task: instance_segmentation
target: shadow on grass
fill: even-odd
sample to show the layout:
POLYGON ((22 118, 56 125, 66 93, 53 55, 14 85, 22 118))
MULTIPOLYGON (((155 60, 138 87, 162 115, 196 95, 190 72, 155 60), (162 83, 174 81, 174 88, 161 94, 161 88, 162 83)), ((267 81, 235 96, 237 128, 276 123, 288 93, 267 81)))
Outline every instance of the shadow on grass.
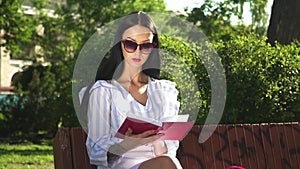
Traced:
POLYGON ((12 149, 0 148, 0 153, 1 155, 5 155, 16 154, 24 156, 31 155, 37 155, 41 156, 46 155, 51 155, 53 154, 53 150, 51 149, 46 149, 48 150, 38 148, 24 149, 20 150, 22 149, 12 149))

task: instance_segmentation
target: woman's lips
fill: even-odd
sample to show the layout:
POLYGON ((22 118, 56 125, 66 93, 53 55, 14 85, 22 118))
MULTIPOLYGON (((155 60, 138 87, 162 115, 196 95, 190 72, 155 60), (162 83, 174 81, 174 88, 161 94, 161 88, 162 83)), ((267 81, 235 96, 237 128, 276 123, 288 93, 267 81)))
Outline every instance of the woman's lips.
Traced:
POLYGON ((135 62, 140 62, 142 60, 139 58, 133 58, 131 59, 135 62))

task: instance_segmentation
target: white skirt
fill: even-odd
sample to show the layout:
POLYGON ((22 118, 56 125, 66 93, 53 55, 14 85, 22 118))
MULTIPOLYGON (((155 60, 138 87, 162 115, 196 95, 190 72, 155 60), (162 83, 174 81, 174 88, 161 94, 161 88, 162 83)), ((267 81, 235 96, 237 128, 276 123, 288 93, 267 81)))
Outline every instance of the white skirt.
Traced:
POLYGON ((147 146, 140 146, 127 152, 121 157, 118 160, 114 161, 111 167, 111 169, 138 169, 142 162, 146 161, 155 157, 154 153, 153 152, 153 147, 150 145, 147 146))

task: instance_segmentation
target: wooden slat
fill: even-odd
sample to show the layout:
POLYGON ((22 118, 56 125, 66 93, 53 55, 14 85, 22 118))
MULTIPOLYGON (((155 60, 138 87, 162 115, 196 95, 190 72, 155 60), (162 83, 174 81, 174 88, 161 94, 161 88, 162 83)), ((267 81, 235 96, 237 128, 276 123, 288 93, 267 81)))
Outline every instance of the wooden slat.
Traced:
POLYGON ((263 152, 266 160, 267 168, 270 169, 275 169, 276 165, 276 161, 274 155, 275 152, 273 150, 273 145, 270 132, 270 125, 268 124, 262 124, 261 126, 260 124, 262 138, 263 146, 263 152))
POLYGON ((234 145, 234 141, 236 140, 235 131, 235 126, 233 125, 226 125, 227 134, 228 142, 229 147, 228 145, 230 156, 230 164, 228 165, 232 166, 230 165, 235 165, 239 164, 236 162, 238 161, 236 157, 237 157, 236 154, 237 150, 235 149, 233 145, 234 145))
POLYGON ((256 162, 257 168, 258 169, 265 169, 267 168, 266 159, 265 154, 264 156, 263 140, 262 141, 261 126, 259 125, 251 125, 253 135, 252 136, 253 141, 254 143, 256 159, 257 163, 256 162))
POLYGON ((71 147, 70 140, 70 132, 68 128, 62 128, 58 130, 53 141, 53 145, 54 161, 55 169, 71 169, 73 168, 72 163, 71 147))
POLYGON ((287 139, 287 135, 290 135, 290 133, 286 133, 286 129, 285 129, 287 125, 283 124, 279 125, 275 125, 277 126, 277 132, 279 133, 277 138, 279 142, 281 153, 281 164, 282 168, 292 168, 291 162, 292 163, 290 154, 289 153, 289 147, 290 147, 287 139))
POLYGON ((255 148, 252 135, 255 134, 252 131, 251 124, 250 126, 249 124, 245 126, 244 131, 245 140, 246 145, 245 149, 246 148, 245 160, 247 164, 247 165, 242 166, 245 168, 252 169, 257 169, 257 166, 255 164, 257 163, 256 159, 255 148))
POLYGON ((248 165, 247 164, 247 160, 245 160, 245 154, 247 153, 246 146, 247 148, 246 141, 244 131, 244 127, 246 126, 242 125, 238 124, 239 125, 235 125, 235 128, 236 140, 234 144, 234 145, 237 149, 238 150, 238 154, 235 154, 239 157, 237 157, 239 160, 237 165, 240 166, 250 166, 248 165))
MULTIPOLYGON (((272 153, 273 151, 273 157, 275 161, 275 167, 273 168, 280 167, 278 168, 283 168, 282 160, 283 158, 283 153, 282 148, 280 142, 280 135, 284 133, 280 133, 279 128, 280 128, 279 126, 275 124, 271 124, 269 129, 271 141, 272 153)), ((285 166, 284 168, 286 168, 285 166)))
POLYGON ((216 158, 223 163, 223 168, 225 168, 231 164, 231 154, 229 144, 227 128, 225 125, 221 125, 217 127, 217 130, 219 134, 219 143, 221 148, 219 152, 219 153, 216 158))
POLYGON ((289 148, 289 153, 293 159, 295 159, 299 165, 296 167, 299 167, 300 165, 300 140, 299 142, 300 138, 300 124, 291 124, 292 130, 291 134, 290 132, 290 137, 294 137, 293 138, 295 145, 289 148))
MULTIPOLYGON (((202 142, 203 150, 204 155, 205 153, 204 160, 204 164, 205 168, 209 169, 212 168, 216 168, 216 161, 214 153, 214 146, 211 138, 215 136, 213 135, 216 133, 213 133, 212 136, 203 143, 202 142)), ((214 131, 215 126, 213 125, 209 125, 207 126, 206 126, 205 130, 202 131, 206 137, 206 135, 205 133, 215 132, 214 131)))
POLYGON ((216 126, 215 130, 213 134, 210 139, 211 140, 212 152, 213 152, 212 157, 213 155, 215 165, 213 166, 216 168, 225 168, 223 162, 224 161, 220 159, 220 155, 223 145, 221 145, 220 141, 224 141, 223 140, 219 138, 221 137, 220 134, 222 133, 219 133, 218 129, 222 127, 223 126, 216 126))
POLYGON ((86 140, 86 135, 85 131, 81 128, 72 128, 71 131, 71 141, 72 147, 73 165, 73 169, 94 169, 97 167, 90 165, 85 144, 86 140))
POLYGON ((240 162, 239 166, 242 166, 248 169, 251 169, 251 162, 253 161, 250 161, 251 157, 254 153, 254 147, 252 143, 252 137, 249 137, 249 131, 252 136, 251 129, 248 127, 250 126, 246 124, 244 125, 236 125, 235 128, 236 133, 237 141, 235 146, 237 146, 239 150, 239 156, 240 162), (248 138, 247 136, 248 134, 248 138))
MULTIPOLYGON (((195 150, 194 151, 194 155, 196 156, 198 167, 198 169, 205 169, 205 165, 203 164, 205 164, 204 157, 207 155, 204 152, 204 148, 202 144, 200 144, 199 139, 200 134, 202 130, 203 126, 194 126, 195 136, 191 141, 195 141, 196 146, 197 145, 195 150)), ((194 168, 196 168, 195 166, 194 168)))
POLYGON ((202 169, 203 167, 203 160, 202 162, 203 155, 201 146, 198 144, 198 140, 199 134, 201 128, 199 126, 197 127, 193 127, 192 129, 186 137, 181 141, 179 151, 178 149, 177 157, 182 165, 183 168, 194 169, 202 169))
POLYGON ((288 162, 292 169, 293 168, 298 168, 295 166, 299 166, 299 165, 296 159, 298 158, 294 158, 289 152, 289 150, 293 148, 294 146, 295 148, 294 137, 292 133, 292 128, 290 122, 289 124, 285 123, 283 127, 283 131, 280 131, 284 133, 284 143, 283 141, 285 152, 286 150, 286 154, 285 159, 288 159, 288 162))
POLYGON ((239 148, 237 146, 237 138, 235 129, 235 125, 226 125, 227 131, 228 140, 229 144, 230 153, 231 159, 230 158, 231 164, 228 165, 232 165, 237 166, 235 165, 240 165, 240 161, 239 156, 240 155, 239 148))
POLYGON ((208 168, 206 166, 207 161, 205 160, 208 154, 206 153, 205 152, 207 148, 204 145, 205 142, 200 142, 199 139, 202 139, 202 140, 206 138, 203 138, 207 136, 205 136, 201 138, 200 137, 200 135, 204 132, 203 127, 205 126, 193 126, 199 128, 199 131, 196 139, 197 143, 199 146, 198 154, 199 158, 198 157, 200 165, 199 166, 200 169, 204 169, 208 168))

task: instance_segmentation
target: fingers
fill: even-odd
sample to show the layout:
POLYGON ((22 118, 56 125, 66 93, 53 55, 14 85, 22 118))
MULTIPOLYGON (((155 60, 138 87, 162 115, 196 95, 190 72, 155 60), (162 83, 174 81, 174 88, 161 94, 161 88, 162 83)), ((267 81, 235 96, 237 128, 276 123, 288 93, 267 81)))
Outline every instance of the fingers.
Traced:
POLYGON ((143 144, 147 144, 155 141, 162 137, 164 134, 160 133, 161 134, 157 134, 144 138, 143 140, 143 144))
POLYGON ((131 136, 133 131, 131 128, 128 128, 128 129, 125 133, 126 136, 131 136))
MULTIPOLYGON (((125 137, 126 135, 129 142, 129 140, 133 141, 133 139, 137 139, 140 141, 137 141, 141 144, 146 144, 157 140, 165 134, 159 133, 161 134, 157 134, 158 131, 156 130, 149 130, 144 132, 140 134, 133 134, 133 130, 130 128, 129 127, 125 134, 125 137), (129 139, 130 138, 132 139, 129 139)), ((136 141, 138 140, 134 140, 136 141)))
POLYGON ((129 136, 135 138, 144 138, 157 134, 157 130, 149 130, 144 132, 140 134, 133 134, 133 130, 130 128, 129 127, 125 134, 125 136, 129 136))
POLYGON ((141 138, 140 140, 140 144, 143 145, 148 145, 148 144, 153 142, 159 139, 162 135, 160 134, 156 134, 158 135, 154 135, 146 138, 141 138))
POLYGON ((142 133, 137 135, 139 138, 144 138, 157 134, 157 131, 155 130, 149 130, 147 131, 146 131, 142 133))
POLYGON ((135 147, 148 144, 157 140, 165 134, 159 133, 161 134, 155 134, 158 132, 154 131, 147 131, 143 133, 137 135, 133 134, 131 129, 129 129, 126 133, 125 139, 124 140, 122 144, 124 148, 125 148, 129 150, 135 148, 135 147))

